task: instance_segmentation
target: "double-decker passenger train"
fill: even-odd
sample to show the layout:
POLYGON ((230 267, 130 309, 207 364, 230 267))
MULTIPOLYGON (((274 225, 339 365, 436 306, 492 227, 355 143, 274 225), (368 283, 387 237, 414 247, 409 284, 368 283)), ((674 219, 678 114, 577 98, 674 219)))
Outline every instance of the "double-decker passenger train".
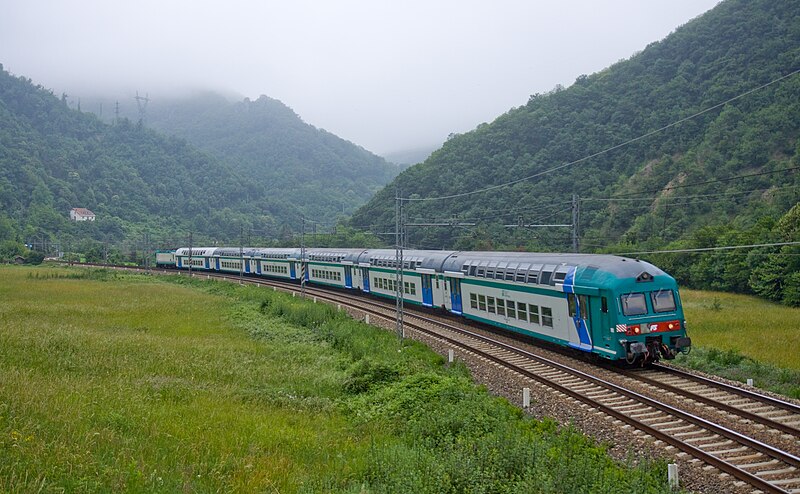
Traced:
MULTIPOLYGON (((596 355, 607 360, 646 363, 675 357, 678 352, 688 352, 691 346, 675 279, 655 266, 643 261, 610 255, 541 253, 404 250, 402 262, 404 303, 437 308, 483 323, 596 355)), ((224 272, 299 281, 302 275, 308 283, 354 290, 392 299, 398 294, 396 250, 310 248, 302 259, 300 248, 244 248, 192 247, 157 253, 156 264, 175 268, 224 272)))

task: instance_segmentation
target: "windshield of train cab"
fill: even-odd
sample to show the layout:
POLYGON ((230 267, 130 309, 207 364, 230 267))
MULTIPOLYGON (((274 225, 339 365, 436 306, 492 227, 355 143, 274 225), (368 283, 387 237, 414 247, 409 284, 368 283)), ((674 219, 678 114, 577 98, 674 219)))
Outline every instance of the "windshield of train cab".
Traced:
POLYGON ((627 316, 633 316, 646 314, 648 312, 645 295, 642 293, 631 293, 622 295, 621 298, 623 314, 627 316))
POLYGON ((670 312, 676 310, 676 304, 673 292, 674 291, 665 289, 651 292, 651 299, 654 311, 658 313, 663 312, 670 312))
MULTIPOLYGON (((647 298, 645 293, 630 293, 621 295, 620 299, 621 301, 623 314, 626 316, 646 315, 649 311, 646 300, 647 298)), ((674 292, 668 289, 661 289, 649 293, 652 308, 655 313, 671 312, 677 310, 674 292)))

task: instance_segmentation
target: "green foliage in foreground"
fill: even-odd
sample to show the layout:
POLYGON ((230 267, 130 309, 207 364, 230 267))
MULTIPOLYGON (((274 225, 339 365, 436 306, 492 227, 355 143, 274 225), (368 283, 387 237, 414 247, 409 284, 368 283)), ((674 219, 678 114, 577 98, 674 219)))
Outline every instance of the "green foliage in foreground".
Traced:
POLYGON ((472 384, 464 366, 445 366, 443 359, 416 342, 399 341, 391 334, 352 320, 335 309, 264 289, 175 277, 170 280, 185 287, 112 272, 43 268, 0 268, 0 443, 0 491, 20 492, 89 491, 466 492, 667 492, 664 463, 639 459, 637 466, 615 464, 600 446, 571 429, 527 418, 517 409, 472 384))
POLYGON ((754 380, 754 386, 788 396, 800 400, 800 370, 782 368, 755 360, 746 356, 735 350, 721 350, 714 348, 699 347, 693 349, 689 355, 681 355, 676 359, 675 363, 697 370, 745 383, 749 377, 754 380))

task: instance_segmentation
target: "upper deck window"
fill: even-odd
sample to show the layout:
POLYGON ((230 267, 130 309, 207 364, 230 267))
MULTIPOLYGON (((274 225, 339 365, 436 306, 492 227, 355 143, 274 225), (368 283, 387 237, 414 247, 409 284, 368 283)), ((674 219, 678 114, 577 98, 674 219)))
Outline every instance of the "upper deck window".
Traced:
POLYGON ((651 299, 653 306, 654 312, 668 312, 677 310, 673 292, 672 290, 659 290, 657 291, 651 292, 651 299))
POLYGON ((648 311, 647 309, 645 295, 642 293, 632 293, 628 294, 625 294, 620 297, 622 304, 623 313, 627 316, 633 316, 646 314, 648 311))

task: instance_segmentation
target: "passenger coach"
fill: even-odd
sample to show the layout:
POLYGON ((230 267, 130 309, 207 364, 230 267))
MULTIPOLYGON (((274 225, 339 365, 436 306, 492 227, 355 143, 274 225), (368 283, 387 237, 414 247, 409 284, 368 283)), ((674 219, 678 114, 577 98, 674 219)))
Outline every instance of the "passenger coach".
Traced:
POLYGON ((204 248, 181 248, 174 253, 177 267, 231 272, 293 280, 304 278, 309 283, 356 290, 392 299, 401 291, 405 302, 422 306, 440 308, 476 321, 594 354, 609 360, 646 363, 664 358, 671 359, 679 352, 687 352, 691 346, 675 279, 648 262, 610 255, 406 250, 402 258, 403 286, 398 288, 396 251, 391 249, 308 249, 303 260, 300 249, 204 248))
POLYGON ((608 255, 508 253, 491 252, 461 252, 448 258, 443 267, 450 289, 460 295, 462 306, 460 311, 455 306, 450 310, 468 318, 595 354, 607 359, 632 361, 638 359, 649 361, 674 357, 677 352, 689 347, 690 341, 685 335, 685 323, 675 280, 660 269, 646 262, 608 255))

